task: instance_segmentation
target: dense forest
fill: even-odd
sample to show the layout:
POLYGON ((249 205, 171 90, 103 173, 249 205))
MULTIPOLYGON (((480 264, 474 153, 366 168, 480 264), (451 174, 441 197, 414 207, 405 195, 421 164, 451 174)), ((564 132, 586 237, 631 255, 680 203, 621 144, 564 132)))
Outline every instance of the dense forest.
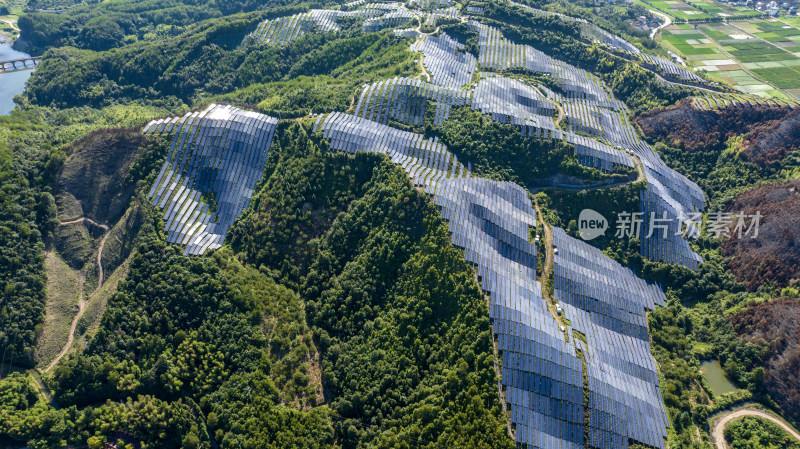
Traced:
POLYGON ((510 446, 497 396, 490 329, 483 298, 468 267, 450 242, 433 206, 413 188, 401 170, 375 156, 349 156, 324 150, 324 144, 298 124, 282 128, 256 207, 233 232, 233 246, 253 262, 243 266, 231 251, 219 251, 211 258, 186 258, 159 237, 160 218, 151 209, 142 227, 127 279, 119 284, 87 349, 58 365, 49 384, 59 411, 40 401, 23 378, 13 376, 0 383, 9 398, 6 414, 16 424, 3 430, 2 434, 35 447, 48 447, 56 441, 96 444, 128 438, 161 447, 210 447, 212 441, 224 447, 248 447, 253 444, 328 448, 335 440, 349 448, 367 443, 384 447, 510 446), (257 233, 248 228, 266 224, 273 227, 257 233), (284 260, 265 248, 296 257, 284 260))
POLYGON ((24 366, 32 364, 37 325, 44 319, 44 298, 43 235, 49 233, 55 214, 55 205, 52 195, 30 186, 34 180, 28 177, 36 174, 36 168, 21 166, 5 143, 0 142, 0 180, 3 194, 0 204, 0 284, 3 288, 3 302, 0 311, 0 340, 9 364, 13 364, 16 356, 16 363, 24 366))

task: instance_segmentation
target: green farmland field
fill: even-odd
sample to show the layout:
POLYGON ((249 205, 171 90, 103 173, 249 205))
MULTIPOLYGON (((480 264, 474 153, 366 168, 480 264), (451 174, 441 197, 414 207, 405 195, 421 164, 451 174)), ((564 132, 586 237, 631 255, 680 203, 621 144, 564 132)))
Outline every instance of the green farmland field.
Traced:
POLYGON ((773 68, 753 69, 752 71, 762 78, 779 88, 784 89, 800 88, 800 67, 779 67, 773 68))

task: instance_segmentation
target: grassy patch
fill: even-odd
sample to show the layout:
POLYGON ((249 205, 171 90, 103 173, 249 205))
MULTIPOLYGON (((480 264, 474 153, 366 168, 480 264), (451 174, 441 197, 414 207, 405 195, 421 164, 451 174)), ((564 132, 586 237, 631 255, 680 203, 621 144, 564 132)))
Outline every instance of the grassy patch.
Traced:
POLYGON ((69 329, 73 318, 77 310, 81 287, 78 271, 69 267, 53 250, 46 254, 45 264, 47 275, 47 288, 46 317, 38 336, 35 357, 37 365, 45 366, 51 362, 67 342, 69 329))
POLYGON ((130 262, 134 254, 131 254, 104 282, 103 286, 92 295, 83 315, 79 320, 76 329, 76 335, 80 335, 87 338, 95 332, 105 311, 108 300, 117 290, 118 283, 128 276, 130 262))

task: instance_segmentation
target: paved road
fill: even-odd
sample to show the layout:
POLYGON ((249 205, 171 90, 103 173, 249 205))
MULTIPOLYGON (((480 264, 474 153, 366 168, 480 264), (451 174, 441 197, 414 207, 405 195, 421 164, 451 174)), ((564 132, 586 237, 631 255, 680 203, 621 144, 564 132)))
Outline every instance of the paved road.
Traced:
POLYGON ((647 10, 651 13, 662 18, 665 21, 660 26, 656 28, 651 31, 650 38, 653 39, 658 32, 662 29, 672 24, 672 19, 668 15, 652 10, 647 10))
POLYGON ((794 438, 800 441, 800 435, 782 420, 777 418, 773 415, 758 409, 748 407, 724 413, 713 423, 712 438, 717 449, 729 449, 730 447, 726 442, 724 436, 724 430, 731 421, 747 416, 754 416, 768 420, 778 425, 794 438))

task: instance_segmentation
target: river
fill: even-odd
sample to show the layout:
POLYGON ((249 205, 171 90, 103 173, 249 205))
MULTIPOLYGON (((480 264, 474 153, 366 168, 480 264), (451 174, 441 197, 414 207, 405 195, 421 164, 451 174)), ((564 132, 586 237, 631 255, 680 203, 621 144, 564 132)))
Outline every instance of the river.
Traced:
MULTIPOLYGON (((33 72, 33 68, 5 73, 0 73, 0 115, 9 115, 15 106, 13 99, 14 96, 23 92, 27 81, 33 72)), ((10 44, 4 42, 0 44, 0 60, 8 60, 29 57, 28 54, 17 51, 12 48, 10 44)))

